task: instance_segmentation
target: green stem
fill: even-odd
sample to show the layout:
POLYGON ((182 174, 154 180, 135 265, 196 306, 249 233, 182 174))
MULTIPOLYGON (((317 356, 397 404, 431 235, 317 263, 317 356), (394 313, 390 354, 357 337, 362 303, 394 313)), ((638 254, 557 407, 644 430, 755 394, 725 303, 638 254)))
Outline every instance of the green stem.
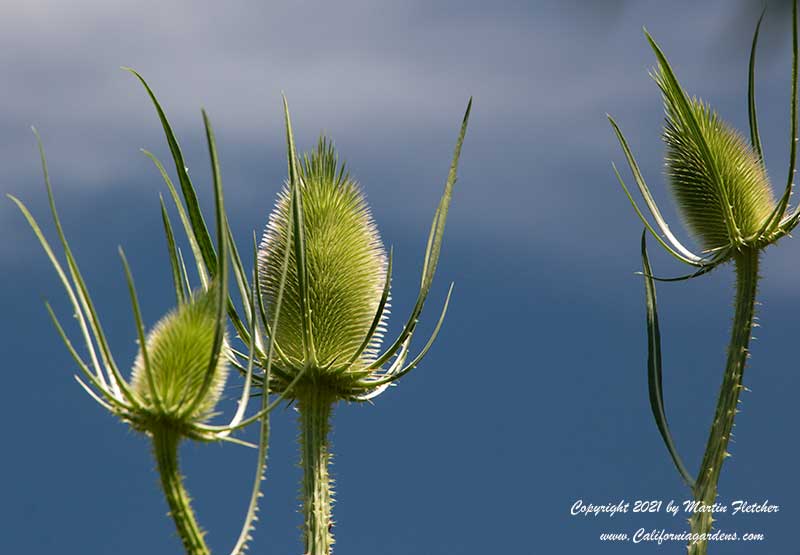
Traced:
MULTIPOLYGON (((759 253, 756 249, 746 248, 734 257, 737 279, 736 288, 735 311, 726 367, 715 414, 707 445, 694 491, 694 500, 712 506, 717 496, 717 488, 723 462, 729 455, 727 451, 741 390, 743 389, 742 380, 747 358, 754 316, 758 277, 759 253)), ((697 512, 690 518, 691 532, 699 534, 707 534, 712 530, 713 512, 697 512)), ((689 545, 689 555, 705 555, 707 551, 707 541, 702 541, 689 545)))
POLYGON ((334 398, 322 388, 312 384, 298 392, 298 408, 300 416, 301 465, 303 469, 303 484, 302 488, 305 550, 305 555, 330 555, 333 543, 332 524, 332 483, 328 470, 330 459, 328 438, 330 427, 330 420, 334 398))
POLYGON ((170 513, 175 523, 179 535, 186 551, 187 555, 209 555, 210 551, 203 538, 203 533, 196 521, 190 502, 189 496, 183 485, 178 463, 178 447, 180 439, 180 435, 172 429, 164 428, 153 432, 153 438, 154 452, 163 490, 170 508, 170 513))

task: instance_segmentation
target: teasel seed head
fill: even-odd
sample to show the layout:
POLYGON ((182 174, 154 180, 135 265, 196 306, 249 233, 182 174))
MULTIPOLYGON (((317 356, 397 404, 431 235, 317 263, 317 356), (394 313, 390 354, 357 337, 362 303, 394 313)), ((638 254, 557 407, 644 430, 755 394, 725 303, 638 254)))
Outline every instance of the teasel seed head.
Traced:
POLYGON ((150 373, 148 378, 144 354, 141 347, 134 363, 131 380, 131 389, 141 401, 145 413, 134 419, 134 424, 148 429, 151 418, 166 422, 173 420, 175 424, 194 424, 203 422, 211 416, 224 388, 228 372, 227 357, 227 342, 223 336, 222 348, 217 358, 210 385, 203 390, 214 346, 217 312, 216 299, 218 286, 214 284, 209 290, 197 292, 186 302, 181 304, 162 318, 149 333, 145 341, 150 373), (185 408, 193 404, 195 408, 185 415, 185 408), (200 394, 203 398, 193 403, 200 394))
MULTIPOLYGON (((329 140, 321 136, 315 149, 298 163, 298 188, 302 201, 302 215, 308 290, 307 294, 312 346, 304 340, 301 283, 296 252, 290 251, 285 290, 276 340, 294 367, 288 370, 293 373, 306 369, 314 379, 326 377, 347 380, 374 359, 382 336, 383 320, 388 313, 388 304, 382 311, 381 324, 366 348, 358 355, 362 343, 369 332, 382 297, 387 269, 387 258, 380 236, 358 184, 346 171, 329 140), (358 354, 355 364, 348 363, 358 354)), ((274 309, 281 278, 281 267, 291 229, 291 192, 288 182, 279 195, 263 236, 258 255, 258 266, 264 303, 269 313, 274 309)))
POLYGON ((673 233, 657 204, 629 145, 616 121, 608 116, 645 205, 645 211, 638 204, 616 166, 613 171, 645 228, 667 252, 680 261, 695 268, 692 273, 669 281, 691 279, 708 273, 746 250, 761 250, 787 236, 800 222, 800 208, 789 208, 794 185, 797 149, 798 109, 797 81, 798 77, 798 37, 795 6, 792 27, 792 87, 790 116, 791 130, 789 165, 785 187, 776 202, 764 164, 755 99, 755 64, 758 39, 763 13, 756 26, 751 48, 748 78, 748 114, 750 133, 749 143, 705 104, 684 91, 662 49, 645 29, 645 35, 657 59, 657 66, 652 75, 661 89, 665 106, 666 122, 663 137, 667 145, 666 174, 684 222, 704 248, 699 254, 691 251, 673 233))
POLYGON ((698 125, 712 161, 703 152, 679 106, 681 91, 676 91, 665 78, 663 69, 659 68, 654 77, 662 91, 665 105, 666 121, 663 137, 667 147, 666 160, 666 173, 680 211, 687 225, 706 250, 723 248, 756 236, 775 208, 775 199, 764 165, 757 154, 740 133, 719 118, 715 111, 698 99, 689 99, 689 107, 698 125), (735 230, 735 235, 731 237, 731 229, 735 230), (732 225, 725 222, 729 217, 732 225))

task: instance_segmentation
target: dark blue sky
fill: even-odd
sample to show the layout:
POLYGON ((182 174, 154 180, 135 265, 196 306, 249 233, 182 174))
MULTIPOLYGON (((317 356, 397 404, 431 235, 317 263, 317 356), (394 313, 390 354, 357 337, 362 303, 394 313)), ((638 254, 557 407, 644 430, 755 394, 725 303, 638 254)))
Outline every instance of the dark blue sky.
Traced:
MULTIPOLYGON (((413 303, 428 225, 443 185, 460 118, 470 94, 475 102, 433 297, 425 313, 423 332, 430 330, 450 279, 457 282, 446 325, 425 363, 372 405, 342 405, 335 413, 336 551, 345 554, 622 553, 683 553, 683 546, 601 544, 598 533, 656 527, 681 532, 685 521, 664 515, 591 519, 569 517, 572 502, 687 498, 650 415, 646 386, 643 287, 638 277, 640 225, 613 177, 610 161, 625 164, 604 114, 616 116, 673 228, 685 237, 662 179, 661 101, 647 70, 655 62, 640 29, 644 25, 663 46, 686 89, 712 103, 726 120, 745 131, 747 55, 760 2, 368 2, 205 3, 189 2, 31 2, 0 6, 0 161, 0 190, 21 197, 52 235, 31 125, 37 125, 45 141, 63 222, 102 316, 118 361, 134 361, 135 332, 116 246, 126 247, 149 326, 171 307, 170 281, 158 208, 160 177, 138 148, 169 156, 155 114, 140 86, 117 66, 130 65, 147 77, 173 121, 206 210, 210 210, 210 180, 199 109, 205 106, 215 125, 231 222, 242 245, 262 229, 285 174, 280 92, 288 94, 300 147, 312 147, 320 131, 328 133, 364 188, 385 242, 395 251, 392 332, 413 303)), ((49 299, 66 322, 70 314, 64 294, 29 228, 10 202, 0 203, 0 352, 5 377, 0 415, 8 423, 0 465, 0 553, 180 553, 146 441, 100 409, 73 383, 73 364, 49 322, 42 300, 49 299)), ((795 530, 799 518, 796 425, 799 243, 788 238, 764 254, 760 317, 736 437, 721 483, 721 501, 768 499, 782 508, 778 515, 719 518, 724 530, 766 533, 766 543, 719 545, 713 553, 797 553, 795 530)), ((700 280, 659 286, 667 408, 677 443, 692 470, 699 464, 721 377, 732 306, 732 269, 726 266, 700 280)), ((186 445, 182 453, 187 484, 214 553, 227 553, 239 532, 254 463, 254 452, 235 445, 186 445)), ((295 412, 290 408, 275 412, 263 509, 251 553, 300 553, 295 412)), ((758 98, 768 170, 777 189, 784 187, 788 148, 789 14, 787 2, 770 2, 758 67, 758 98)), ((677 274, 686 270, 653 248, 653 265, 660 274, 677 274)), ((222 408, 230 412, 237 390, 232 387, 222 408)))

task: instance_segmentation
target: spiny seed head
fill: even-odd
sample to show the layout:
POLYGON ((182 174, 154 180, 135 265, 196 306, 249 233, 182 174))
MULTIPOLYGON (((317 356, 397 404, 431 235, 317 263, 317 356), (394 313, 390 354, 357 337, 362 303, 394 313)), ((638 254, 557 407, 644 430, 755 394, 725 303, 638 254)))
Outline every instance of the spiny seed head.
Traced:
MULTIPOLYGON (((213 285, 208 291, 196 293, 188 302, 182 304, 161 319, 146 338, 146 346, 153 386, 163 407, 159 409, 153 397, 148 378, 143 354, 140 348, 133 367, 131 387, 144 404, 151 416, 167 419, 174 418, 200 394, 212 353, 217 322, 216 299, 217 286, 213 285)), ((226 358, 227 341, 223 338, 223 346, 214 369, 211 384, 203 398, 192 413, 184 417, 187 424, 201 422, 210 416, 221 395, 228 373, 226 358)))
MULTIPOLYGON (((278 345, 299 370, 305 366, 316 371, 338 363, 345 365, 357 352, 370 329, 380 302, 385 281, 387 260, 384 248, 366 202, 357 184, 340 164, 332 143, 322 136, 315 150, 304 156, 298 170, 300 179, 298 187, 302 201, 308 292, 308 307, 315 360, 306 360, 303 338, 303 316, 301 312, 301 295, 294 241, 290 250, 285 290, 279 316, 276 337, 278 345)), ((288 183, 279 195, 274 209, 270 216, 259 250, 258 267, 264 302, 271 316, 276 303, 289 231, 291 207, 288 183)), ((362 367, 375 356, 381 337, 380 330, 353 367, 362 367)))
POLYGON ((709 162, 692 130, 687 116, 680 107, 680 95, 685 94, 679 89, 675 89, 665 77, 664 71, 660 67, 654 77, 662 91, 665 105, 666 121, 663 137, 667 147, 666 160, 666 173, 681 213, 687 225, 707 250, 736 244, 737 240, 754 236, 759 232, 775 206, 772 189, 762 161, 741 135, 722 120, 709 106, 694 98, 689 100, 689 106, 713 161, 713 167, 709 162), (730 216, 739 237, 732 237, 726 220, 730 216))

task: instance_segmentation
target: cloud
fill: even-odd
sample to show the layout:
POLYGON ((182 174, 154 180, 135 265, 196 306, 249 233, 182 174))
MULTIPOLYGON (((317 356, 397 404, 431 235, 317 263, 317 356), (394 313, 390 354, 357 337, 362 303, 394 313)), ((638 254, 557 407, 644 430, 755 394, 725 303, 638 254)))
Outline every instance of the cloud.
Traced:
MULTIPOLYGON (((284 168, 279 93, 288 93, 300 144, 310 145, 321 130, 331 133, 383 219, 424 225, 440 191, 466 98, 474 94, 475 105, 462 165, 453 233, 491 235, 544 251, 586 256, 600 248, 586 237, 599 234, 623 242, 638 225, 613 181, 610 160, 622 161, 603 114, 611 111, 619 120, 661 200, 670 204, 661 184, 660 99, 646 71, 654 62, 640 31, 643 24, 661 41, 690 90, 714 102, 737 126, 746 125, 744 99, 747 46, 721 49, 721 39, 746 16, 719 17, 727 3, 709 2, 684 10, 671 5, 610 2, 593 4, 506 2, 502 9, 479 2, 455 3, 293 2, 267 4, 172 2, 111 3, 87 0, 69 4, 52 1, 17 3, 4 7, 0 23, 0 62, 4 65, 6 109, 0 113, 0 156, 5 162, 5 190, 41 200, 41 180, 28 124, 37 123, 44 136, 57 184, 68 195, 81 189, 101 196, 143 182, 154 192, 159 187, 149 164, 135 149, 144 146, 168 157, 153 109, 134 79, 116 68, 130 64, 148 77, 174 124, 195 175, 205 177, 207 165, 198 108, 206 106, 217 129, 227 183, 238 186, 244 199, 278 187, 284 168)), ((770 100, 786 87, 786 56, 778 48, 759 65, 759 96, 770 100)), ((20 235, 18 220, 2 217, 1 231, 20 235)), ((771 102, 763 102, 768 121, 783 121, 771 102)), ((766 20, 765 35, 778 33, 776 19, 766 20)))

